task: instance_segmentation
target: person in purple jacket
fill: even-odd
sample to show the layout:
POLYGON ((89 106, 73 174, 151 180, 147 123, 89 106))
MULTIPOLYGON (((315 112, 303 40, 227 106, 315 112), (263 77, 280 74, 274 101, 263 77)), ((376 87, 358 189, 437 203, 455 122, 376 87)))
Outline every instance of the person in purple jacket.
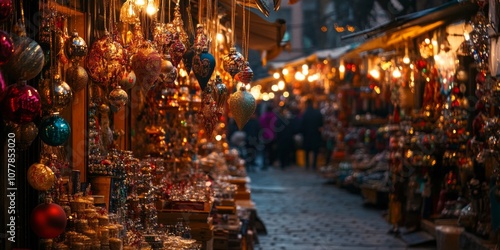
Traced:
POLYGON ((273 110, 273 107, 270 105, 266 107, 266 111, 262 114, 259 120, 261 128, 260 138, 265 147, 264 150, 264 156, 263 169, 265 169, 269 166, 272 166, 276 158, 274 146, 275 142, 276 134, 276 130, 275 126, 277 118, 277 116, 273 110))

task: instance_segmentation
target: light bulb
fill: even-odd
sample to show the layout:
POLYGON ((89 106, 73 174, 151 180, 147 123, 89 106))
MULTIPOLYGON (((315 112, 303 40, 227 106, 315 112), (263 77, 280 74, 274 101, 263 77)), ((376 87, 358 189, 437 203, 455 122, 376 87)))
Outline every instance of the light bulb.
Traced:
POLYGON ((145 4, 145 0, 136 0, 135 3, 137 6, 144 6, 145 4))
POLYGON ((136 16, 133 5, 131 4, 129 4, 128 13, 130 17, 134 17, 136 16))
POLYGON ((408 64, 410 63, 410 58, 407 56, 406 55, 403 59, 403 63, 408 64))
POLYGON ((148 4, 146 8, 146 13, 151 16, 152 15, 156 14, 157 10, 158 11, 152 0, 149 0, 148 3, 148 4))
POLYGON ((339 71, 342 73, 346 72, 345 71, 345 66, 344 65, 340 65, 339 67, 339 71))
POLYGON ((399 69, 396 68, 392 73, 392 76, 395 78, 400 78, 402 75, 399 69))

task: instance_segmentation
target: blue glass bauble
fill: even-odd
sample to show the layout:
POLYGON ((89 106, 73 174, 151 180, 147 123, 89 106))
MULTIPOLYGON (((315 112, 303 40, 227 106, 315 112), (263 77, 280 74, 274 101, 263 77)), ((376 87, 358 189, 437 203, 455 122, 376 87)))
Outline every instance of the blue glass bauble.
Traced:
POLYGON ((196 78, 197 78, 199 85, 203 91, 206 87, 216 66, 216 61, 213 55, 205 51, 201 53, 194 56, 192 69, 196 78))
POLYGON ((59 146, 65 143, 68 139, 71 132, 70 126, 68 122, 57 114, 54 114, 49 117, 41 121, 39 135, 42 141, 47 144, 51 146, 59 146))

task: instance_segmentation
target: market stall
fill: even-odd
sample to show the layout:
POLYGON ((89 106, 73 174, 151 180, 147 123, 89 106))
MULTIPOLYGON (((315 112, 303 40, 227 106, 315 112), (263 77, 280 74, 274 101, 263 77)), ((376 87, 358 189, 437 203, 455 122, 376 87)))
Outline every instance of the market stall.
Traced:
POLYGON ((6 158, 8 177, 0 180, 3 190, 5 210, 0 221, 9 227, 9 236, 2 239, 2 249, 26 248, 31 249, 252 249, 256 236, 255 224, 257 212, 251 199, 244 161, 237 150, 229 148, 224 132, 229 116, 242 128, 256 109, 256 100, 249 91, 252 84, 253 72, 248 61, 248 50, 253 49, 266 53, 269 60, 281 52, 280 42, 286 29, 282 20, 270 23, 253 12, 260 11, 266 15, 279 8, 279 1, 272 6, 262 1, 172 1, 168 0, 44 1, 6 1, 0 3, 2 28, 0 94, 2 142, 2 161, 6 158))

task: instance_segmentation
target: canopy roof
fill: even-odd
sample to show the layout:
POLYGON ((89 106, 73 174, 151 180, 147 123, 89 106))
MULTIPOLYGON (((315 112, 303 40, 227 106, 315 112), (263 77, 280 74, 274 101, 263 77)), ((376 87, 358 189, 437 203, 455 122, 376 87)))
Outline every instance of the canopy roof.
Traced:
POLYGON ((341 37, 343 40, 356 41, 361 41, 360 46, 346 53, 345 57, 356 57, 360 52, 372 50, 381 48, 386 49, 395 45, 414 38, 438 28, 460 20, 468 19, 478 11, 477 6, 469 1, 454 0, 440 6, 398 17, 387 23, 365 30, 341 37))

